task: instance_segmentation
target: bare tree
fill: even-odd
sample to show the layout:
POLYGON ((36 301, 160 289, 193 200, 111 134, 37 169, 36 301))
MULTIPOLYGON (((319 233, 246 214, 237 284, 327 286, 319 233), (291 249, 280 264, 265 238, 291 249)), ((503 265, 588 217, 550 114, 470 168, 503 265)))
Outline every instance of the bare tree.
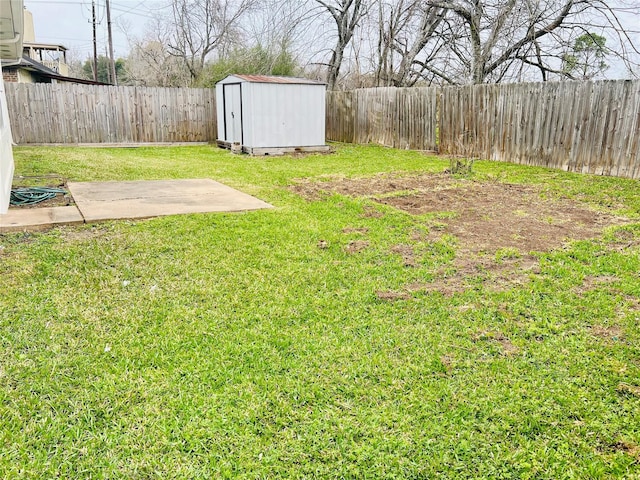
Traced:
MULTIPOLYGON (((389 1, 379 0, 377 4, 378 14, 378 42, 377 46, 378 62, 376 73, 376 84, 381 85, 404 86, 413 86, 419 79, 423 78, 423 71, 437 68, 431 65, 438 57, 438 53, 442 49, 445 36, 440 28, 448 10, 439 7, 426 5, 422 0, 403 0, 389 1)), ((439 75, 445 76, 444 72, 437 71, 439 75)))
POLYGON ((224 63, 232 53, 259 51, 278 59, 278 52, 286 52, 306 75, 326 79, 330 89, 346 86, 412 86, 418 83, 465 84, 579 77, 576 69, 567 68, 569 55, 574 54, 578 39, 587 34, 606 38, 602 54, 606 56, 609 76, 620 75, 620 64, 624 64, 627 75, 639 74, 638 61, 640 55, 632 29, 639 30, 640 4, 636 0, 170 0, 168 17, 156 29, 153 37, 132 45, 135 60, 154 76, 146 78, 145 71, 134 72, 139 81, 152 82, 155 77, 166 83, 183 82, 177 71, 185 68, 191 85, 200 81, 206 63, 224 63), (173 62, 166 62, 167 53, 173 56, 173 62))
POLYGON ((127 38, 130 49, 129 55, 125 60, 125 79, 128 84, 155 87, 181 87, 188 86, 191 82, 191 76, 184 61, 171 53, 168 46, 171 40, 171 32, 167 27, 166 19, 161 16, 157 16, 145 25, 145 31, 142 37, 138 37, 131 34, 132 29, 130 24, 122 22, 118 25, 127 38))
POLYGON ((508 79, 510 75, 520 75, 529 67, 533 67, 541 73, 543 80, 547 80, 550 74, 563 75, 562 62, 562 52, 566 52, 566 46, 574 43, 575 39, 599 24, 623 37, 625 32, 616 16, 619 9, 613 3, 600 0, 426 0, 430 6, 446 9, 453 15, 451 32, 455 32, 450 41, 449 58, 456 66, 459 76, 472 83, 499 82, 508 79))
POLYGON ((188 86, 191 82, 191 76, 182 59, 174 56, 169 53, 167 46, 157 39, 148 38, 132 45, 130 53, 125 63, 126 80, 134 85, 168 87, 181 87, 188 86))
POLYGON ((315 0, 324 9, 330 14, 335 24, 337 32, 337 38, 328 64, 327 81, 329 90, 334 90, 336 86, 343 61, 345 50, 349 44, 359 23, 367 11, 367 6, 364 0, 334 0, 331 2, 328 0, 315 0))
POLYGON ((170 52, 184 61, 194 82, 201 72, 208 57, 215 52, 220 56, 224 56, 225 50, 240 37, 240 23, 244 15, 258 5, 258 0, 172 0, 172 12, 171 20, 172 32, 170 41, 168 45, 170 52))

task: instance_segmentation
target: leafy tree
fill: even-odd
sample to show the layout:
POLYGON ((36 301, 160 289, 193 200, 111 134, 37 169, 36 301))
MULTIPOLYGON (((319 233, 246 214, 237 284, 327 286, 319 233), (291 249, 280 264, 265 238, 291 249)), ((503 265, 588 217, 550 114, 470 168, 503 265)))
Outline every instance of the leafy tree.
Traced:
POLYGON ((182 59, 189 71, 193 81, 197 81, 209 56, 218 53, 224 52, 227 46, 234 44, 237 38, 241 36, 240 25, 241 20, 260 4, 259 0, 171 0, 172 19, 170 23, 171 37, 168 47, 171 54, 182 59))
MULTIPOLYGON (((98 69, 98 73, 97 77, 99 82, 111 84, 112 82, 110 78, 111 74, 110 65, 110 61, 108 57, 101 55, 97 58, 98 69)), ((115 63, 116 74, 119 85, 125 77, 125 60, 121 59, 117 59, 115 63)), ((93 59, 87 59, 82 68, 85 78, 89 79, 93 79, 93 59)))
POLYGON ((275 75, 280 76, 295 76, 297 65, 292 55, 285 46, 275 51, 260 45, 248 48, 236 48, 225 58, 220 59, 207 65, 201 76, 200 85, 207 87, 212 87, 219 81, 231 74, 275 75))
POLYGON ((573 51, 564 57, 564 71, 567 76, 572 78, 576 77, 585 80, 591 79, 602 73, 608 69, 608 65, 604 60, 607 54, 606 45, 606 37, 593 33, 585 33, 577 38, 573 45, 573 51))

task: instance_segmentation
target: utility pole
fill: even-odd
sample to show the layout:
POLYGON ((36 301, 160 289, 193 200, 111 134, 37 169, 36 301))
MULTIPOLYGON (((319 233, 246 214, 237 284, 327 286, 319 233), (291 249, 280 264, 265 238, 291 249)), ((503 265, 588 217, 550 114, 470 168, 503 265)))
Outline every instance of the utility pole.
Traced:
POLYGON ((112 84, 116 86, 118 85, 116 73, 114 53, 113 52, 113 45, 112 32, 111 21, 110 4, 110 0, 106 0, 106 6, 107 26, 108 36, 110 67, 111 72, 112 84))
POLYGON ((107 82, 105 83, 111 84, 113 83, 111 73, 110 62, 109 58, 110 59, 107 46, 105 44, 104 51, 104 58, 106 58, 109 62, 106 73, 107 75, 107 82))
POLYGON ((97 48, 96 25, 96 19, 95 0, 92 0, 92 15, 93 37, 93 73, 94 81, 98 82, 98 63, 97 48))

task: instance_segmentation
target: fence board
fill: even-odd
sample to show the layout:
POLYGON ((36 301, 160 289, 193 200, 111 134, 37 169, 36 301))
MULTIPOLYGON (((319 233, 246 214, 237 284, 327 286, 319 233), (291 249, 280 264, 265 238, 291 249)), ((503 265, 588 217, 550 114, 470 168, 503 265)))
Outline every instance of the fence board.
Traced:
POLYGON ((99 86, 70 84, 25 84, 5 83, 7 100, 14 141, 19 144, 46 143, 136 143, 159 142, 212 142, 216 140, 215 94, 213 89, 183 89, 99 86))

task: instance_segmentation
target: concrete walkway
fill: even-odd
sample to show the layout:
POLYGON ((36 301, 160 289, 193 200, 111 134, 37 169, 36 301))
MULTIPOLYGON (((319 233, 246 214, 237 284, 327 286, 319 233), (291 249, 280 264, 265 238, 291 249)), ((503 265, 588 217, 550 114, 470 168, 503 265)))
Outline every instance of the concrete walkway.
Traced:
POLYGON ((234 212, 273 208, 267 203, 222 184, 209 179, 188 180, 136 181, 120 182, 71 182, 67 185, 76 205, 72 206, 41 208, 11 208, 6 215, 0 215, 0 233, 13 231, 40 230, 62 225, 69 225, 119 219, 137 219, 179 214, 215 212, 234 212))

